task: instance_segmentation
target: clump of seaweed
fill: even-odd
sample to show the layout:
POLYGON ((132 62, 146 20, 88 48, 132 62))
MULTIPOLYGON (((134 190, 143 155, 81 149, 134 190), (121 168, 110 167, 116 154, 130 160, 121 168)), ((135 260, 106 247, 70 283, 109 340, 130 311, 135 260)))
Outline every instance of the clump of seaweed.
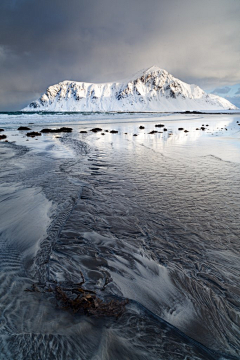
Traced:
POLYGON ((111 299, 108 303, 99 298, 93 291, 85 290, 81 287, 70 290, 75 293, 75 298, 65 292, 61 287, 57 286, 55 289, 55 295, 58 302, 59 307, 65 310, 70 310, 75 313, 79 312, 89 316, 92 315, 99 317, 100 316, 113 316, 117 318, 124 312, 125 306, 128 302, 128 300, 119 301, 111 299))
POLYGON ((54 294, 57 303, 57 307, 61 309, 70 311, 76 313, 84 314, 88 316, 103 317, 103 316, 119 318, 125 310, 125 306, 129 301, 126 299, 121 301, 113 299, 109 301, 105 301, 98 297, 96 293, 92 290, 84 289, 82 286, 85 281, 82 274, 83 281, 78 284, 74 284, 70 287, 63 287, 55 284, 47 287, 40 285, 39 287, 34 283, 30 289, 25 289, 25 291, 34 292, 49 293, 49 292, 54 294))

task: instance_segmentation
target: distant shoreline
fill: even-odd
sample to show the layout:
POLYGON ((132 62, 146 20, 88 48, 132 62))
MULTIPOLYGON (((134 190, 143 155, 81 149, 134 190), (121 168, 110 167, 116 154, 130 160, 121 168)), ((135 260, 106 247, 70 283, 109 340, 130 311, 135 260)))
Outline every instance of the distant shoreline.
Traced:
POLYGON ((12 115, 31 114, 39 114, 43 115, 45 114, 49 115, 54 114, 52 115, 61 114, 114 114, 187 114, 191 115, 198 114, 206 114, 210 115, 214 114, 240 114, 240 109, 235 109, 237 110, 224 110, 218 111, 220 110, 192 111, 162 111, 164 112, 158 111, 1 111, 0 114, 12 115))

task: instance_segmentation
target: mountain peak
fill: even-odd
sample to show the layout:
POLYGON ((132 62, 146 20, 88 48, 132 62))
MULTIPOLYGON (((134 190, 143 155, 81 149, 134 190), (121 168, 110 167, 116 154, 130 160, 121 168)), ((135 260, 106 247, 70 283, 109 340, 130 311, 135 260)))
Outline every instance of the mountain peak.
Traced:
POLYGON ((158 72, 165 71, 165 70, 160 68, 159 66, 155 65, 152 66, 144 70, 144 74, 150 74, 148 73, 158 72))

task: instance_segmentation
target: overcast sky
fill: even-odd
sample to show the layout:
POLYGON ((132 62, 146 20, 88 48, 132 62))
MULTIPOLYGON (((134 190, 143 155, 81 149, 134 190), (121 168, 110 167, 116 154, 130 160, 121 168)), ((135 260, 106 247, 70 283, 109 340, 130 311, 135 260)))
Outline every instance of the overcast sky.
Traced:
POLYGON ((231 85, 240 82, 240 0, 0 0, 0 110, 17 110, 39 97, 49 85, 65 80, 101 82, 118 80, 149 66, 157 65, 186 82, 195 83, 205 89, 231 85))

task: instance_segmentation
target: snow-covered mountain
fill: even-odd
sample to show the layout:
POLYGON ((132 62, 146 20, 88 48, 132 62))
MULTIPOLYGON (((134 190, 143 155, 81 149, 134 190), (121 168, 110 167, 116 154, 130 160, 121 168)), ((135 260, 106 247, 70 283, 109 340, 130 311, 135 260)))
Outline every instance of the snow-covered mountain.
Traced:
POLYGON ((225 86, 216 88, 213 90, 207 91, 210 92, 212 94, 214 94, 223 97, 238 107, 240 107, 240 83, 237 83, 239 84, 225 86))
POLYGON ((103 83, 91 83, 71 81, 64 81, 49 87, 43 95, 37 100, 29 104, 23 111, 119 111, 123 112, 134 111, 146 112, 151 111, 169 112, 195 110, 212 110, 235 109, 237 108, 227 100, 216 95, 205 93, 202 89, 195 85, 190 85, 181 81, 159 67, 154 66, 141 72, 129 79, 121 82, 103 83))

